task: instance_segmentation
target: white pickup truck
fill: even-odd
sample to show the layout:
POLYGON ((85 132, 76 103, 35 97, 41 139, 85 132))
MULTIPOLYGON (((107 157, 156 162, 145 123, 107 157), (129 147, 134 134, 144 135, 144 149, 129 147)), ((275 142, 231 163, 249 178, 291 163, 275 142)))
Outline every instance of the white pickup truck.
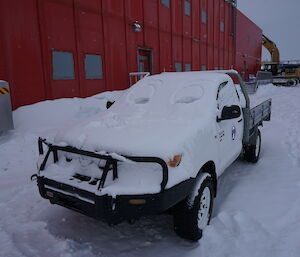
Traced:
POLYGON ((248 162, 257 162, 260 154, 261 136, 258 127, 265 121, 271 120, 271 99, 251 109, 248 96, 242 80, 236 71, 228 71, 165 73, 144 78, 131 87, 106 110, 70 128, 65 129, 57 134, 53 144, 41 138, 38 141, 40 157, 38 173, 32 176, 36 178, 41 196, 57 204, 112 224, 118 223, 124 220, 133 220, 142 216, 163 213, 171 213, 174 218, 174 230, 179 235, 192 241, 201 238, 203 228, 209 223, 214 199, 217 192, 217 178, 242 154, 248 162), (239 81, 239 85, 234 84, 232 77, 239 81))

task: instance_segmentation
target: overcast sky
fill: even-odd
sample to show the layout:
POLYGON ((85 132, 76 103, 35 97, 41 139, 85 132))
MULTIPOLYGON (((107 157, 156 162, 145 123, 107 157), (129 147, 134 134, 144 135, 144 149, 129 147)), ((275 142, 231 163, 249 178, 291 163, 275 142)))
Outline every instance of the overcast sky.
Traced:
MULTIPOLYGON (((300 60, 300 0, 237 0, 238 8, 241 11, 258 25, 266 36, 276 43, 277 47, 279 48, 281 60, 300 60)), ((263 49, 263 60, 271 58, 267 51, 263 49)))

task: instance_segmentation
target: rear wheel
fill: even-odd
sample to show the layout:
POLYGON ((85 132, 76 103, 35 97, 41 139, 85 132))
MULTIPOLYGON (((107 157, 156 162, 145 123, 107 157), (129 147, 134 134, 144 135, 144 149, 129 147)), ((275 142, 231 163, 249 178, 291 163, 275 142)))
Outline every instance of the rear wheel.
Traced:
POLYGON ((254 145, 246 146, 244 149, 244 158, 249 162, 256 163, 259 159, 261 148, 261 134, 259 129, 258 129, 254 145))
POLYGON ((292 87, 295 86, 296 82, 294 81, 296 80, 290 79, 286 82, 286 84, 288 87, 292 87))
POLYGON ((292 86, 297 86, 298 82, 298 80, 296 79, 294 79, 294 85, 292 86))
POLYGON ((195 192, 193 193, 187 198, 181 202, 175 207, 174 218, 174 229, 177 234, 181 237, 194 241, 199 240, 202 236, 202 232, 205 227, 209 224, 211 216, 213 205, 213 199, 214 195, 213 188, 213 184, 211 176, 207 173, 203 173, 198 179, 198 182, 195 189, 195 192))

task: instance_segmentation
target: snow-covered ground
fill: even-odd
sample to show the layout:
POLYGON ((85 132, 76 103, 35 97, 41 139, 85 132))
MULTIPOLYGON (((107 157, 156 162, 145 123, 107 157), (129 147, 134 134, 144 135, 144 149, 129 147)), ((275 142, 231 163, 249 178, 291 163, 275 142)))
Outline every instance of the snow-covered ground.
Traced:
POLYGON ((269 97, 273 97, 272 121, 267 123, 262 129, 263 143, 260 161, 254 165, 239 159, 220 177, 218 195, 215 201, 213 215, 210 226, 205 229, 203 238, 197 243, 188 242, 177 237, 172 231, 172 218, 168 216, 154 216, 141 219, 132 225, 125 223, 111 227, 103 223, 61 207, 53 205, 40 197, 35 183, 30 181, 30 176, 36 172, 37 148, 38 135, 52 140, 58 128, 71 126, 74 122, 99 112, 105 108, 106 99, 116 97, 117 93, 107 93, 84 99, 64 99, 44 102, 20 108, 14 112, 15 130, 0 136, 0 257, 62 256, 64 257, 99 256, 113 257, 118 256, 149 256, 236 257, 300 257, 300 104, 300 87, 290 88, 282 88, 269 85, 260 88, 253 97, 256 103, 269 97))

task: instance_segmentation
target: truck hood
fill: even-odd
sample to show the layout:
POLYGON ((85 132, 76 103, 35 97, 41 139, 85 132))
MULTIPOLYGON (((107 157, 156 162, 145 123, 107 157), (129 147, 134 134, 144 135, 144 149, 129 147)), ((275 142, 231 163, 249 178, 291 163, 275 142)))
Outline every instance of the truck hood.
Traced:
POLYGON ((79 149, 83 149, 89 151, 112 153, 131 156, 155 156, 168 159, 177 154, 183 154, 196 136, 200 133, 204 136, 211 133, 211 127, 208 125, 213 123, 213 117, 204 116, 202 119, 194 120, 190 120, 186 119, 169 117, 169 119, 153 119, 149 118, 145 119, 148 115, 138 117, 131 114, 130 118, 122 116, 116 113, 109 112, 109 113, 100 114, 93 118, 80 123, 70 128, 66 128, 62 130, 56 135, 55 140, 56 144, 73 146, 79 149))

